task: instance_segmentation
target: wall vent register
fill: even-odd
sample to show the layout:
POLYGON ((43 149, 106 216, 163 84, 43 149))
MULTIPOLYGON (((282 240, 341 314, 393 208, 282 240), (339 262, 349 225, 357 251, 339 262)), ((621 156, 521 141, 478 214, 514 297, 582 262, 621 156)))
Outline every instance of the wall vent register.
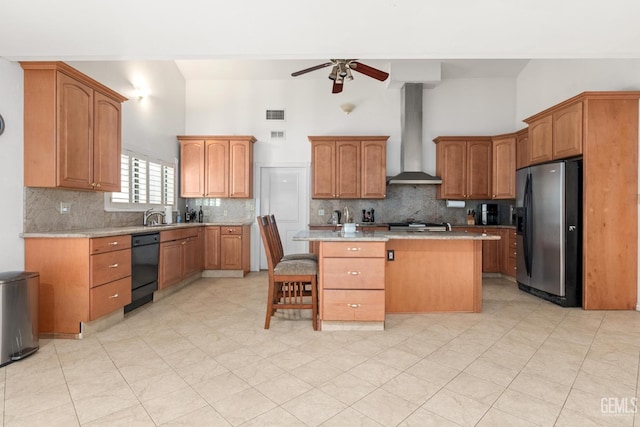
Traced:
POLYGON ((266 120, 278 120, 282 121, 285 120, 285 111, 283 110, 266 110, 266 120))

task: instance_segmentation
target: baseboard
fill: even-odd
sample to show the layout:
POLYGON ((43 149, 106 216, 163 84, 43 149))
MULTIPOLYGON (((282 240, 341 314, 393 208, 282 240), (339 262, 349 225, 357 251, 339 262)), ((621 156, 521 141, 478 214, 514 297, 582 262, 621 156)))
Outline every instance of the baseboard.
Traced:
POLYGON ((245 276, 244 270, 204 270, 202 273, 202 277, 211 278, 241 278, 245 276))

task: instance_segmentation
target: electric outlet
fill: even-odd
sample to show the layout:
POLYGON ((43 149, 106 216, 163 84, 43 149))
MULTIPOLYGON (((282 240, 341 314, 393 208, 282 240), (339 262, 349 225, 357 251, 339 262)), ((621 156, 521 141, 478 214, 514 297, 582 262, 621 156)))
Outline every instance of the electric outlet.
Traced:
POLYGON ((324 216, 325 214, 325 213, 324 209, 319 209, 318 211, 318 215, 320 216, 324 216))
POLYGON ((394 261, 395 253, 394 255, 394 250, 387 250, 387 260, 390 261, 394 261))
POLYGON ((227 217, 226 216, 228 215, 228 211, 226 210, 223 211, 223 216, 227 217))
POLYGON ((63 214, 69 214, 71 211, 71 203, 65 202, 61 202, 60 205, 60 213, 63 214))

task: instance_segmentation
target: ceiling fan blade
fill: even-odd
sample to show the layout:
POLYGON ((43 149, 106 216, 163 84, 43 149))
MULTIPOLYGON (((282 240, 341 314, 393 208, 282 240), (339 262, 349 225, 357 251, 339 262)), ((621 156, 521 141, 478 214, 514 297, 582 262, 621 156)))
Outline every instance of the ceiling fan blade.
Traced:
POLYGON ((335 81, 333 81, 332 93, 341 93, 343 89, 343 85, 342 83, 338 83, 335 81))
POLYGON ((356 61, 352 61, 349 66, 353 70, 371 77, 380 81, 385 81, 389 76, 389 74, 385 72, 375 68, 366 65, 356 61))
POLYGON ((320 64, 306 69, 300 70, 291 74, 291 76, 295 77, 303 74, 321 69, 329 66, 334 64, 332 62, 328 62, 326 63, 320 64))

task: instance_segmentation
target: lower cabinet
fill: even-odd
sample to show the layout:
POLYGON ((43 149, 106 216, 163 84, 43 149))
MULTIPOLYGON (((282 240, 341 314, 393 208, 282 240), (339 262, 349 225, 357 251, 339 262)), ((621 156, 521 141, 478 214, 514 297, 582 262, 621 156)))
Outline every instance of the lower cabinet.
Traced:
POLYGON ((515 229, 512 227, 496 227, 470 226, 468 227, 454 227, 454 231, 458 231, 474 233, 484 233, 492 235, 498 235, 502 238, 499 240, 485 240, 482 244, 482 273, 500 273, 511 277, 515 277, 516 250, 515 243, 515 229))
POLYGON ((202 255, 199 251, 199 227, 189 227, 191 228, 176 229, 160 232, 159 270, 158 288, 163 289, 176 284, 185 279, 199 272, 199 267, 202 263, 199 259, 202 255))
POLYGON ((25 270, 39 272, 39 291, 38 322, 40 333, 77 335, 82 332, 80 324, 94 320, 125 306, 131 302, 131 235, 126 235, 97 238, 25 238, 25 270))
POLYGON ((516 277, 516 257, 517 253, 516 242, 516 231, 513 229, 501 229, 501 240, 503 256, 502 261, 502 274, 512 277, 516 277))
POLYGON ((320 318, 324 321, 385 321, 385 242, 322 242, 320 250, 320 318))
POLYGON ((205 242, 204 270, 237 270, 242 271, 244 276, 250 271, 250 225, 231 225, 229 226, 207 226, 204 232, 205 242))

